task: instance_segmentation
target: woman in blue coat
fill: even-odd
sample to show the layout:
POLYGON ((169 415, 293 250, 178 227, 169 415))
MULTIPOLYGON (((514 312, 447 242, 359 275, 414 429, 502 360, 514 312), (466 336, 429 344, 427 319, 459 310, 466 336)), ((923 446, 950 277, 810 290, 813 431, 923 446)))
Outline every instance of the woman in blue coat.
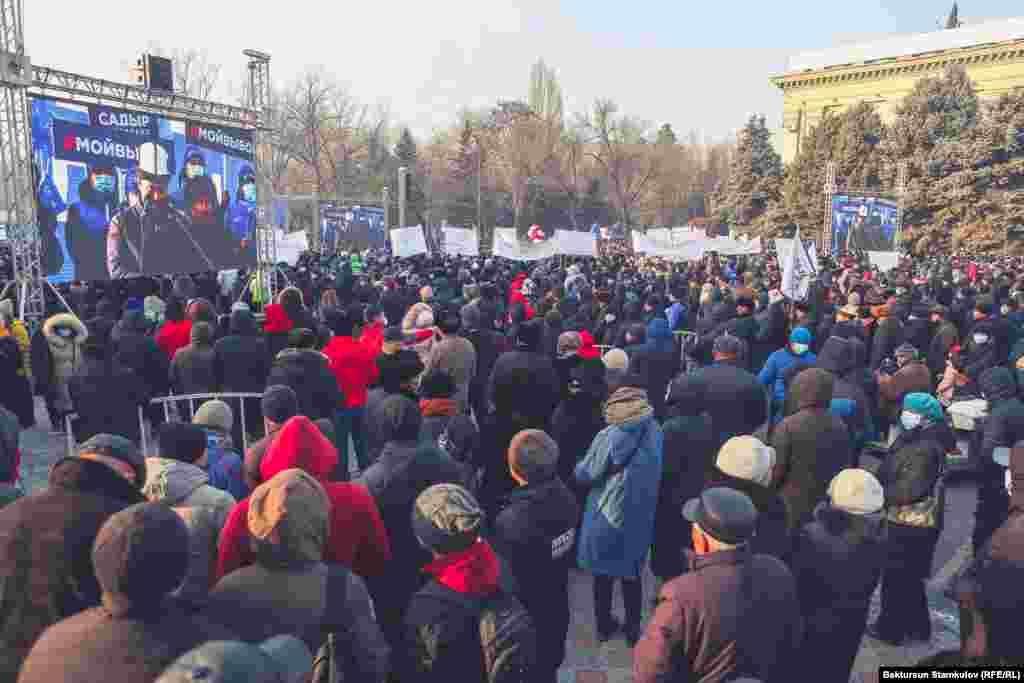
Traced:
POLYGON ((577 561, 581 569, 594 573, 594 595, 597 636, 602 642, 611 638, 619 629, 619 624, 611 615, 612 593, 615 579, 621 579, 626 615, 625 633, 628 645, 634 646, 641 634, 642 604, 641 570, 653 538, 655 515, 662 469, 663 434, 655 418, 641 379, 620 376, 608 378, 611 392, 604 409, 607 427, 597 434, 586 456, 575 468, 575 478, 581 486, 589 488, 578 547, 577 561))

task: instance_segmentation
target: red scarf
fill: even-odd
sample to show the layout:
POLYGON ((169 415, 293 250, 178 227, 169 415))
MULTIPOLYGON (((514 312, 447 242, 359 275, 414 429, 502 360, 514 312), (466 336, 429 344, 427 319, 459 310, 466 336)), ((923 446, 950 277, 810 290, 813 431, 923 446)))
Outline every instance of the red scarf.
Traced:
POLYGON ((441 584, 459 593, 480 596, 490 595, 497 590, 500 571, 500 565, 497 557, 489 544, 483 540, 479 540, 466 550, 446 555, 435 560, 424 568, 424 572, 428 573, 441 584))

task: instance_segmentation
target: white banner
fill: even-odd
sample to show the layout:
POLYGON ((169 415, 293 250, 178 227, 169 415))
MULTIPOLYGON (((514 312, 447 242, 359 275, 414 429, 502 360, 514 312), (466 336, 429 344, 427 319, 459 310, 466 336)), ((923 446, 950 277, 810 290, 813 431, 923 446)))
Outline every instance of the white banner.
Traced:
POLYGON ((882 272, 887 272, 896 268, 899 262, 899 252, 873 251, 868 251, 869 263, 874 267, 878 267, 882 272))
POLYGON ((780 289, 785 296, 794 301, 804 301, 807 297, 811 282, 817 276, 816 259, 806 247, 800 237, 800 231, 798 227, 792 248, 788 249, 787 258, 782 262, 783 268, 781 285, 780 289))
POLYGON ((444 252, 449 255, 458 256, 467 256, 474 257, 479 256, 479 238, 476 230, 451 227, 446 226, 442 228, 443 234, 443 242, 444 252))
POLYGON ((561 254, 576 256, 582 256, 597 257, 597 244, 595 236, 587 232, 582 232, 567 230, 561 230, 556 232, 554 239, 561 254))
POLYGON ((495 228, 493 251, 494 255, 514 260, 527 261, 539 260, 558 255, 557 246, 553 240, 534 243, 524 243, 518 240, 516 228, 495 228))
POLYGON ((762 250, 760 237, 750 241, 718 238, 713 240, 708 240, 704 250, 709 251, 716 251, 720 254, 729 256, 750 255, 760 254, 762 250))
POLYGON ((302 253, 308 250, 308 235, 306 231, 302 230, 294 233, 288 234, 281 230, 276 230, 275 243, 276 258, 278 262, 285 262, 294 267, 302 253))
POLYGON ((423 254, 427 254, 428 250, 422 226, 411 227, 392 229, 390 233, 392 252, 395 257, 403 258, 423 254))
POLYGON ((649 232, 647 236, 637 232, 633 232, 633 241, 634 251, 652 256, 670 259, 676 261, 687 261, 699 260, 703 255, 707 240, 691 240, 676 244, 660 241, 651 237, 649 232))

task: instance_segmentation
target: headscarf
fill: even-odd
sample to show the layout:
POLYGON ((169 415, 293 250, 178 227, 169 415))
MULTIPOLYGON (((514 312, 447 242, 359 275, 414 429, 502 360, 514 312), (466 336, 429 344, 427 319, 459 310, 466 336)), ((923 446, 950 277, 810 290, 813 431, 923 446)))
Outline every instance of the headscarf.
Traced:
POLYGON ((937 399, 930 395, 925 393, 916 392, 908 394, 904 399, 903 406, 904 410, 916 413, 922 415, 924 419, 929 422, 938 423, 944 421, 944 414, 941 406, 937 399))

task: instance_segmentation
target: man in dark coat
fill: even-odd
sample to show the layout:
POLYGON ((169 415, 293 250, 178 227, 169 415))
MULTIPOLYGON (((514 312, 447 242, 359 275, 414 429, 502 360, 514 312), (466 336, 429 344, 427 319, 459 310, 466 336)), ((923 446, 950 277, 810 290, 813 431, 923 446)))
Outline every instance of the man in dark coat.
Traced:
POLYGON ((983 395, 988 402, 990 412, 985 422, 980 457, 981 470, 974 530, 972 539, 976 554, 980 552, 991 535, 1007 518, 1009 503, 1004 484, 1008 452, 1018 441, 1024 440, 1024 405, 1019 396, 1015 380, 1010 370, 1003 367, 989 369, 978 381, 983 395), (1000 452, 1000 458, 996 457, 996 449, 1007 449, 1000 452))
MULTIPOLYGON (((151 398, 166 395, 169 387, 169 359, 149 334, 150 326, 142 311, 127 311, 112 334, 115 348, 115 361, 122 366, 136 373, 145 383, 151 398)), ((163 410, 158 406, 150 406, 147 416, 156 423, 162 422, 163 410)))
POLYGON ((485 300, 481 300, 478 305, 463 310, 463 320, 466 338, 472 343, 476 353, 476 374, 470 384, 470 401, 476 420, 481 421, 489 414, 488 399, 488 382, 497 359, 507 348, 506 339, 493 329, 496 316, 494 307, 485 300))
POLYGON ((210 640, 231 640, 235 637, 229 630, 167 601, 169 594, 179 586, 185 577, 189 562, 189 535, 185 524, 175 512, 161 503, 140 503, 113 514, 97 533, 91 556, 102 595, 102 604, 65 619, 44 632, 27 656, 18 678, 22 683, 98 683, 112 681, 131 683, 154 680, 180 655, 210 640))
POLYGON ((495 521, 491 541, 497 552, 508 564, 520 588, 519 596, 533 619, 538 633, 538 669, 534 681, 554 683, 565 655, 565 645, 570 623, 569 588, 569 568, 575 564, 575 536, 581 509, 575 498, 557 474, 558 446, 546 433, 538 430, 527 430, 514 436, 508 452, 509 471, 520 487, 503 500, 495 521))
POLYGON ((846 399, 854 402, 854 410, 845 422, 853 437, 865 437, 873 424, 872 407, 862 388, 844 379, 844 376, 854 368, 854 358, 855 352, 852 344, 845 339, 837 337, 830 337, 823 346, 816 360, 816 366, 832 375, 834 383, 833 399, 846 399))
POLYGON ((730 437, 753 433, 768 420, 768 401, 764 388, 755 376, 745 369, 744 354, 748 352, 740 340, 729 335, 724 335, 716 339, 713 349, 714 364, 682 378, 682 382, 699 382, 704 388, 704 408, 711 417, 715 436, 715 453, 730 437))
POLYGON ((78 456, 61 459, 51 469, 47 488, 8 505, 0 511, 0 602, 4 607, 0 614, 0 678, 15 681, 23 660, 44 629, 61 620, 100 603, 100 591, 90 558, 93 540, 100 528, 110 515, 130 505, 144 501, 140 490, 145 480, 145 460, 136 448, 123 437, 99 435, 83 443, 78 456))
POLYGON ((646 342, 631 352, 627 351, 630 360, 629 371, 642 379, 656 416, 660 420, 665 418, 665 398, 669 382, 679 369, 680 359, 679 349, 675 346, 667 320, 659 317, 652 320, 647 327, 646 342))
POLYGON ((784 419, 773 431, 772 444, 776 451, 776 473, 773 478, 786 504, 790 531, 794 532, 809 520, 816 503, 824 498, 828 484, 840 471, 854 465, 854 455, 849 431, 841 418, 828 413, 833 394, 834 381, 830 373, 817 368, 811 368, 798 373, 789 388, 795 412, 784 419))
POLYGON ((892 313, 891 307, 886 305, 872 307, 872 313, 877 321, 876 327, 871 346, 870 369, 874 371, 878 370, 884 360, 891 357, 894 352, 904 341, 904 331, 902 323, 892 313))
POLYGON ((757 511, 748 496, 728 488, 712 488, 685 504, 683 515, 694 524, 694 553, 690 559, 690 571, 669 582, 661 589, 655 611, 633 655, 634 683, 655 683, 668 680, 722 681, 745 675, 769 682, 797 680, 798 654, 803 629, 795 582, 790 570, 777 558, 754 554, 748 545, 757 525, 757 511))
POLYGON ((933 381, 939 381, 945 370, 950 349, 957 344, 958 336, 956 327, 949 319, 949 311, 945 306, 935 305, 930 309, 932 323, 937 327, 928 347, 927 362, 933 381))
POLYGON ((316 341, 315 333, 307 329, 296 329, 288 333, 288 347, 280 352, 274 361, 267 378, 267 386, 280 385, 289 386, 295 391, 299 402, 299 414, 304 415, 313 421, 324 418, 333 419, 342 399, 335 376, 329 367, 327 357, 315 349, 316 341))
POLYGON ((821 680, 848 681, 866 626, 870 600, 878 585, 886 559, 886 547, 881 514, 884 498, 882 484, 871 474, 861 469, 848 469, 840 473, 829 485, 828 500, 815 509, 814 520, 804 526, 797 537, 790 565, 795 576, 805 627, 805 636, 800 659, 802 665, 821 673, 821 680))
POLYGON ((137 408, 147 406, 151 397, 150 389, 139 375, 131 369, 122 365, 108 355, 111 351, 109 345, 101 340, 90 337, 85 342, 82 348, 83 361, 70 379, 69 390, 73 409, 77 416, 72 422, 72 430, 77 442, 83 442, 97 434, 105 433, 119 435, 137 443, 141 441, 140 425, 137 408))
MULTIPOLYGON (((230 334, 214 344, 214 371, 218 389, 224 392, 259 393, 264 390, 269 369, 267 345, 256 330, 254 321, 250 312, 246 310, 232 311, 230 322, 230 334)), ((259 400, 246 401, 246 420, 245 429, 252 434, 258 433, 260 425, 259 400)), ((234 443, 241 444, 241 421, 237 421, 233 437, 234 443)), ((232 409, 237 414, 241 415, 238 401, 231 401, 232 409)))

